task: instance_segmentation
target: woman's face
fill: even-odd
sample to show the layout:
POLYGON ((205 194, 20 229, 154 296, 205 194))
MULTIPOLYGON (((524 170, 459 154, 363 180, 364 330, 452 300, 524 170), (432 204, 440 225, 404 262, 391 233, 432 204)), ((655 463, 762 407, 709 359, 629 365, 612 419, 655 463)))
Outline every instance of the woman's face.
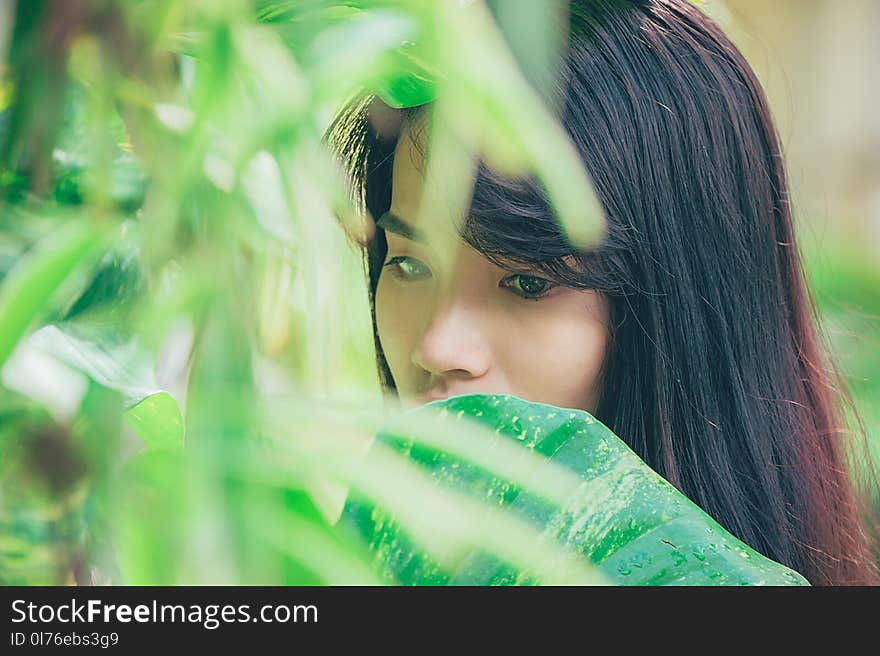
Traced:
MULTIPOLYGON (((408 131, 403 131, 393 161, 392 200, 389 212, 378 224, 385 230, 388 248, 375 296, 375 311, 379 338, 402 403, 419 404, 438 398, 471 393, 508 393, 528 400, 595 412, 599 389, 599 375, 608 338, 608 311, 606 299, 596 292, 556 286, 535 272, 499 268, 454 235, 450 238, 458 250, 454 268, 446 273, 432 242, 406 238, 396 220, 413 229, 422 196, 421 156, 408 131)), ((454 223, 447 217, 436 217, 451 230, 454 223)))

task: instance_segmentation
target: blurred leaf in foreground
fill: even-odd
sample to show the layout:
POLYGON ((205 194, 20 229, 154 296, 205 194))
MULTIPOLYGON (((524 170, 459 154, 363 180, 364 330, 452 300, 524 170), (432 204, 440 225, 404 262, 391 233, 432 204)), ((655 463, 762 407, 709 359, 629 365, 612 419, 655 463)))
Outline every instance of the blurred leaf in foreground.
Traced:
POLYGON ((157 450, 166 449, 175 450, 183 447, 183 421, 180 409, 175 399, 167 392, 161 391, 147 397, 125 412, 124 416, 129 425, 142 440, 148 448, 157 450))

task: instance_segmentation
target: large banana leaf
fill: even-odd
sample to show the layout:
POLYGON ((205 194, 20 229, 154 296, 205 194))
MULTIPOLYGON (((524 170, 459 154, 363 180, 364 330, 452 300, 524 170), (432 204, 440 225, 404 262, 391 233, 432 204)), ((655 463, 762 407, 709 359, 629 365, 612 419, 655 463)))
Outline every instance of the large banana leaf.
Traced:
MULTIPOLYGON (((535 523, 546 537, 581 555, 612 583, 623 585, 808 585, 807 581, 794 571, 759 554, 730 533, 643 462, 623 441, 587 412, 530 402, 508 395, 467 395, 434 402, 401 415, 378 434, 376 448, 392 447, 428 470, 439 485, 473 494, 535 523), (474 422, 490 429, 503 441, 518 443, 523 449, 543 456, 542 462, 559 465, 575 475, 575 484, 564 498, 554 501, 501 475, 438 446, 437 442, 422 444, 412 431, 417 418, 423 426, 457 423, 462 430, 474 422), (401 430, 400 419, 406 419, 407 430, 401 430)), ((408 585, 488 585, 533 584, 541 582, 533 571, 518 571, 499 558, 473 547, 451 566, 438 563, 408 536, 405 529, 390 512, 377 506, 355 491, 347 499, 339 522, 368 543, 377 569, 385 580, 408 585)), ((535 477, 536 489, 540 489, 540 477, 535 477)))

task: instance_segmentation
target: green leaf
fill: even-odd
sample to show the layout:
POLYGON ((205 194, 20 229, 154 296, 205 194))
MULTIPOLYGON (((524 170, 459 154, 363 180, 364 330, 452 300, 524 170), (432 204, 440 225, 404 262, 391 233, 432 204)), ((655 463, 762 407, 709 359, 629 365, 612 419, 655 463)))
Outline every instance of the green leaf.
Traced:
MULTIPOLYGON (((464 395, 428 404, 401 416, 378 434, 377 441, 400 451, 428 471, 439 485, 465 491, 529 520, 543 530, 543 535, 580 555, 613 582, 622 585, 808 585, 807 581, 794 571, 763 556, 731 534, 643 462, 623 441, 587 412, 528 402, 508 395, 464 395), (528 489, 447 451, 419 442, 410 425, 416 417, 428 425, 475 422, 494 431, 497 435, 574 472, 578 480, 561 503, 548 500, 537 477, 528 489), (405 433, 399 427, 404 419, 410 427, 405 433)), ((348 497, 340 523, 351 528, 367 542, 382 576, 406 585, 435 584, 470 585, 540 584, 533 571, 518 571, 492 554, 473 548, 451 568, 444 569, 408 537, 406 530, 394 516, 354 492, 348 497)), ((430 521, 430 508, 426 508, 426 521, 430 521)))
POLYGON ((37 317, 46 310, 53 294, 71 274, 101 242, 100 235, 95 235, 94 228, 85 223, 70 223, 48 238, 46 244, 37 252, 23 260, 7 277, 0 288, 0 366, 5 362, 18 342, 37 317))
POLYGON ((124 413, 124 418, 132 429, 142 440, 149 450, 177 450, 183 448, 184 440, 184 430, 182 414, 176 400, 167 392, 162 391, 148 396, 124 413))
POLYGON ((126 407, 134 406, 147 397, 159 391, 153 370, 153 356, 131 340, 126 341, 120 331, 74 322, 63 322, 42 327, 21 344, 21 348, 39 351, 83 373, 100 385, 122 393, 126 407))
POLYGON ((435 100, 438 94, 437 83, 441 73, 424 55, 423 51, 428 47, 426 43, 408 42, 389 52, 390 69, 373 82, 373 90, 388 106, 399 109, 419 106, 435 100))
POLYGON ((419 106, 435 100, 437 95, 436 82, 433 76, 424 68, 406 56, 405 50, 401 49, 397 58, 400 67, 397 72, 388 75, 375 83, 375 93, 390 107, 397 109, 419 106))
MULTIPOLYGON (((129 426, 141 438, 148 450, 176 450, 183 447, 184 424, 179 404, 169 392, 158 389, 153 372, 152 356, 139 348, 134 341, 121 341, 115 332, 69 322, 45 326, 21 343, 19 350, 46 355, 84 374, 103 387, 120 393, 126 410, 123 415, 129 426)), ((47 370, 39 378, 45 390, 47 381, 51 380, 51 370, 47 370)))

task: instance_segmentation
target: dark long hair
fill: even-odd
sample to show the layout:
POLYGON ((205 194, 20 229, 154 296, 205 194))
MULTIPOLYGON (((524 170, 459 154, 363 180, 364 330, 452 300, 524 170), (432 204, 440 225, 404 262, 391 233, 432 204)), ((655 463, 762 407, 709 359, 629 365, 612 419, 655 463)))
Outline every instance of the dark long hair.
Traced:
MULTIPOLYGON (((816 307, 804 278, 796 241, 780 144, 763 91, 742 55, 710 19, 685 0, 589 0, 570 4, 569 47, 557 77, 558 113, 593 181, 608 222, 606 238, 590 252, 575 252, 560 232, 542 189, 533 178, 507 179, 480 164, 470 209, 460 235, 472 246, 496 263, 525 263, 564 285, 597 290, 611 301, 612 334, 603 369, 601 397, 596 414, 646 462, 735 535, 765 555, 799 571, 814 584, 853 584, 877 582, 865 522, 848 462, 847 439, 865 435, 845 429, 844 410, 853 408, 820 336, 816 307), (564 264, 562 255, 575 255, 576 267, 564 264)), ((411 123, 425 109, 393 110, 366 94, 343 109, 326 135, 353 178, 356 200, 376 218, 390 206, 393 154, 401 123, 411 123)), ((379 228, 364 250, 380 379, 388 391, 396 390, 376 332, 374 296, 387 245, 379 228)))

